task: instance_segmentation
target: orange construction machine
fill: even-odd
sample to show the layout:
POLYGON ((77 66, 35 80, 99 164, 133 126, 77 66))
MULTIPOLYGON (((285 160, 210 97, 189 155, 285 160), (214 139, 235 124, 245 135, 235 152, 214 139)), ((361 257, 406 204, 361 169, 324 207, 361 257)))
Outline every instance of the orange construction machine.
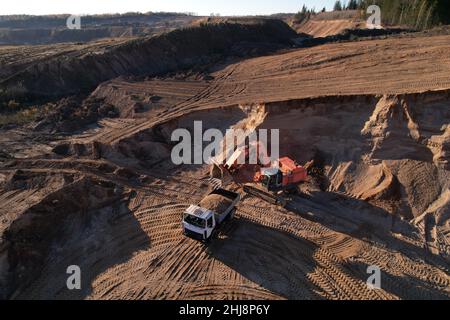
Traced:
POLYGON ((257 165, 243 164, 239 165, 237 159, 241 156, 248 161, 249 152, 248 147, 241 147, 236 149, 223 165, 224 156, 216 157, 211 159, 212 168, 210 173, 212 180, 221 181, 220 185, 230 180, 243 185, 243 190, 247 193, 263 199, 268 202, 282 206, 286 206, 286 200, 278 194, 283 193, 293 193, 297 191, 297 187, 299 183, 308 181, 309 177, 305 168, 288 157, 283 157, 274 162, 270 162, 265 149, 261 144, 257 143, 257 150, 262 152, 262 160, 257 165))
POLYGON ((295 189, 297 184, 303 182, 308 181, 308 177, 307 170, 303 166, 299 165, 293 160, 287 157, 283 157, 278 160, 278 167, 264 167, 260 169, 260 171, 256 172, 254 178, 254 182, 261 183, 263 187, 269 191, 291 190, 295 189))

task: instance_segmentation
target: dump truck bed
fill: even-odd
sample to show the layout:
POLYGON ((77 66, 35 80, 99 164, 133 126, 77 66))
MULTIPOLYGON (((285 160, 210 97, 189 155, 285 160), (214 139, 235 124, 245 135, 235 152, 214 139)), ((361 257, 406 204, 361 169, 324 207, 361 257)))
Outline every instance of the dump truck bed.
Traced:
POLYGON ((240 195, 237 193, 223 189, 217 189, 213 191, 200 201, 199 207, 207 209, 215 213, 216 222, 220 223, 224 220, 235 206, 240 199, 240 195))

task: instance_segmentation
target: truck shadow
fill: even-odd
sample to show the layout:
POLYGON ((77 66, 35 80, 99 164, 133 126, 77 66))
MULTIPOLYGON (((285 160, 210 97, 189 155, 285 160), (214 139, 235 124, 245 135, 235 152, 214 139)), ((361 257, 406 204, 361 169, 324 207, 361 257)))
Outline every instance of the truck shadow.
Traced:
POLYGON ((237 218, 227 224, 217 239, 214 239, 208 248, 208 253, 215 259, 219 260, 251 282, 257 284, 262 290, 266 290, 282 298, 293 299, 319 299, 322 297, 316 292, 320 290, 308 279, 308 274, 314 272, 316 265, 313 255, 318 246, 304 239, 298 238, 277 230, 263 226, 242 218, 237 218))

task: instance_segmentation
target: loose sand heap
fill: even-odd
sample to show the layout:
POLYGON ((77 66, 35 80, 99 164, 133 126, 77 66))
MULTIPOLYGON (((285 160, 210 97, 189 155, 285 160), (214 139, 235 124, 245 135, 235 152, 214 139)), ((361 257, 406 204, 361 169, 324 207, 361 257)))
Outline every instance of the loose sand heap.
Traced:
POLYGON ((199 204, 200 207, 207 209, 220 214, 224 212, 228 209, 232 202, 231 200, 221 195, 215 194, 211 194, 203 198, 199 204))
MULTIPOLYGON (((105 118, 75 133, 53 134, 28 127, 1 130, 0 163, 0 297, 15 299, 396 299, 450 299, 450 166, 450 112, 450 36, 411 36, 358 42, 334 43, 216 65, 202 79, 192 75, 146 79, 116 79, 105 82, 92 91, 91 98, 103 99, 118 110, 118 118, 105 118), (202 120, 203 129, 216 128, 222 131, 231 128, 280 129, 280 156, 288 156, 302 164, 314 159, 314 186, 302 188, 308 193, 289 196, 287 208, 278 208, 249 195, 243 195, 234 219, 224 224, 218 237, 207 246, 182 235, 181 215, 190 204, 198 204, 209 190, 208 165, 174 165, 169 157, 172 148, 171 133, 177 128, 194 129, 194 121, 202 120), (66 288, 67 268, 78 264, 82 271, 82 289, 70 291, 66 288), (370 290, 366 284, 368 266, 379 266, 382 272, 381 290, 370 290)), ((229 206, 229 200, 216 195, 205 198, 200 205, 220 211, 229 206)), ((230 182, 226 187, 239 192, 239 186, 230 182)))

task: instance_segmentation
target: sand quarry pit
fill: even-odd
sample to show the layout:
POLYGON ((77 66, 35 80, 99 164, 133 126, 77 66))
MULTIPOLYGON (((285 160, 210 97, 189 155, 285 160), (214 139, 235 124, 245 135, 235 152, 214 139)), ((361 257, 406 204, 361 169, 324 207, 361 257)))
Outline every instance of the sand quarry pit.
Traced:
POLYGON ((450 173, 449 169, 450 123, 450 64, 446 54, 450 41, 448 35, 408 39, 390 39, 331 44, 239 61, 212 70, 210 79, 152 79, 130 81, 121 78, 102 83, 91 95, 106 97, 122 111, 119 117, 99 120, 96 124, 73 134, 43 138, 35 145, 27 144, 30 133, 23 129, 8 130, 1 138, 3 152, 0 169, 0 296, 4 298, 51 299, 450 299, 450 173), (228 128, 280 129, 280 153, 303 163, 316 159, 318 188, 306 188, 302 194, 290 196, 286 209, 274 206, 242 192, 237 184, 231 183, 225 187, 243 193, 234 218, 224 226, 209 246, 183 236, 180 221, 186 206, 199 203, 210 188, 209 165, 175 165, 170 161, 171 133, 175 128, 193 129, 194 121, 203 120, 203 129, 214 128, 224 131, 228 128), (82 272, 82 290, 72 291, 66 289, 66 267, 79 264, 82 272), (366 284, 368 267, 374 265, 382 269, 381 290, 370 290, 366 284), (142 96, 142 110, 130 104, 137 94, 142 96))

